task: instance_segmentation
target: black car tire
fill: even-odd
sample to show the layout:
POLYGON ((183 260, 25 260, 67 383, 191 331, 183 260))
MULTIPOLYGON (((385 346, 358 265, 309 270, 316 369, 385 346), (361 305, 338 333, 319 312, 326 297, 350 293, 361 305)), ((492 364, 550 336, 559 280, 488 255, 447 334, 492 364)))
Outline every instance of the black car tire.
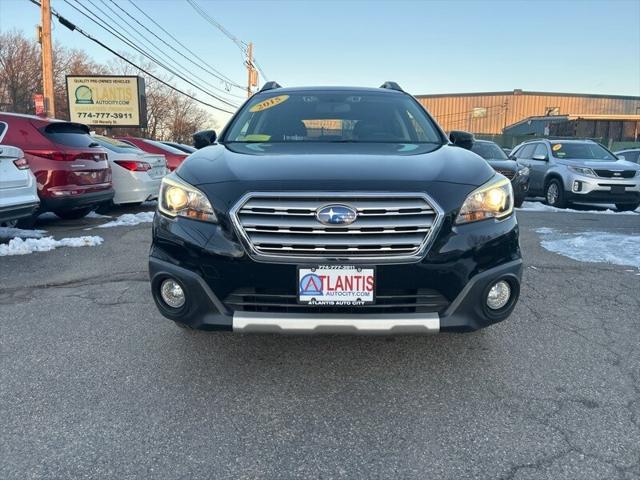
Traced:
POLYGON ((616 207, 618 211, 633 211, 637 209, 640 207, 640 203, 615 203, 616 207))
POLYGON ((544 191, 545 195, 545 200, 548 205, 559 208, 564 208, 567 206, 567 202, 565 196, 564 188, 561 181, 553 177, 547 184, 544 191))
POLYGON ((54 211, 55 214, 62 219, 69 220, 73 220, 83 218, 93 210, 93 207, 87 207, 83 208, 71 210, 54 211))
POLYGON ((96 209, 96 213, 100 214, 104 214, 108 213, 113 209, 115 205, 114 205, 113 201, 109 200, 100 204, 96 209))
POLYGON ((515 197, 514 202, 514 207, 517 208, 521 208, 523 203, 525 199, 524 197, 515 197))
POLYGON ((16 227, 22 229, 33 229, 36 223, 38 215, 36 214, 35 214, 28 217, 23 218, 19 219, 16 223, 16 227))

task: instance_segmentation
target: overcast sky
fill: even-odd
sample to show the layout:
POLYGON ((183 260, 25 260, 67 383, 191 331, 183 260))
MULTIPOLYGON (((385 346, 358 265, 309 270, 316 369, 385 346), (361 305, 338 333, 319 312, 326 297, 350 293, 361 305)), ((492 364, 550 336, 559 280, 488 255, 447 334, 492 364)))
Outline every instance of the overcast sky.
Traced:
MULTIPOLYGON (((344 85, 377 86, 386 80, 394 80, 413 94, 512 90, 516 88, 543 91, 640 95, 640 0, 598 1, 449 1, 370 2, 366 1, 218 1, 196 0, 211 16, 241 40, 254 42, 256 57, 269 79, 285 85, 344 85)), ((239 49, 218 30, 205 21, 185 0, 135 0, 138 6, 215 68, 242 85, 246 85, 246 73, 239 49)), ((32 36, 39 19, 39 9, 27 0, 0 0, 0 30, 20 29, 32 36)), ((53 7, 66 17, 119 51, 132 51, 74 10, 63 0, 52 0, 53 7)), ((97 61, 106 62, 112 55, 56 22, 53 40, 66 46, 86 49, 97 61)), ((118 4, 133 14, 140 15, 127 0, 117 0, 118 4)), ((185 72, 206 75, 181 58, 185 72)), ((109 21, 86 0, 80 0, 97 15, 109 21)), ((104 9, 103 0, 90 0, 104 9)), ((125 27, 120 29, 128 35, 133 33, 125 27)), ((217 116, 222 122, 228 116, 217 116)))

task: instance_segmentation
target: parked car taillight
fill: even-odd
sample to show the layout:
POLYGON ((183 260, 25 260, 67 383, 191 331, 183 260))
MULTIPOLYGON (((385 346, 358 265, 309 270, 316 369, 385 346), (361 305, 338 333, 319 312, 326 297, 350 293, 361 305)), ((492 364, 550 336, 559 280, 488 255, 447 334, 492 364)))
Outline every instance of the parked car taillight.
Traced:
POLYGON ((146 172, 152 168, 150 164, 146 162, 118 160, 114 162, 124 168, 128 170, 133 171, 146 172))
POLYGON ((83 159, 97 161, 105 161, 107 157, 106 153, 96 152, 85 152, 73 153, 48 150, 26 150, 25 152, 29 154, 58 161, 71 161, 83 159))
POLYGON ((27 161, 25 158, 22 158, 18 159, 13 161, 13 162, 16 167, 21 170, 25 170, 29 168, 29 166, 27 161))

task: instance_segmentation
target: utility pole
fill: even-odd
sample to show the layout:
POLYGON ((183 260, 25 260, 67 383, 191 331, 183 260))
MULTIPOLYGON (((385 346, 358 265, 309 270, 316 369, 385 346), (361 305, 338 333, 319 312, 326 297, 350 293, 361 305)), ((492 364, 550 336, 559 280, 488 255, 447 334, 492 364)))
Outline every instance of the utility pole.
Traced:
POLYGON ((53 72, 52 49, 51 20, 51 13, 50 0, 41 0, 41 16, 40 35, 42 66, 42 74, 44 101, 45 112, 47 117, 55 117, 55 109, 53 72))
POLYGON ((248 73, 247 94, 249 98, 252 94, 252 86, 257 86, 257 72, 253 64, 253 45, 250 41, 247 47, 247 62, 246 62, 248 73))

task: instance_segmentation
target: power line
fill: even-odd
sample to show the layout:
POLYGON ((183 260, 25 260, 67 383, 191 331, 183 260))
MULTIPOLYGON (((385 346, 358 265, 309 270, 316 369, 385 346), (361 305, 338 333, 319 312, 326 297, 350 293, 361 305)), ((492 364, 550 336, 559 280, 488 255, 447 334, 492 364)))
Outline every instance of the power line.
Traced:
POLYGON ((201 65, 204 64, 208 64, 208 62, 197 55, 194 51, 190 49, 169 32, 151 17, 143 10, 131 0, 128 0, 131 5, 139 11, 143 15, 179 45, 201 62, 203 63, 196 63, 199 67, 215 76, 224 80, 227 84, 244 90, 244 87, 235 82, 214 68, 209 66, 207 70, 201 65))
MULTIPOLYGON (((68 0, 64 0, 67 4, 94 23, 106 31, 150 60, 163 68, 175 76, 209 96, 225 104, 235 108, 237 105, 229 102, 226 100, 216 95, 205 90, 201 87, 181 75, 173 69, 139 47, 134 43, 121 34, 116 31, 103 20, 98 21, 88 14, 84 12, 74 5, 68 0)), ((76 1, 82 8, 90 12, 87 7, 76 1)))
MULTIPOLYGON (((114 50, 99 40, 95 38, 52 9, 52 13, 59 21, 63 25, 72 31, 76 31, 88 39, 94 42, 114 55, 150 77, 179 93, 199 103, 219 111, 230 114, 233 114, 233 112, 211 104, 199 99, 191 94, 187 93, 163 80, 151 73, 114 50)), ((40 2, 37 0, 28 0, 32 3, 40 7, 40 2)))
MULTIPOLYGON (((186 0, 192 7, 202 17, 209 23, 219 30, 239 47, 244 56, 247 56, 248 44, 238 38, 226 29, 224 26, 214 19, 201 7, 193 0, 186 0)), ((264 79, 266 80, 267 78, 263 70, 254 57, 252 61, 253 65, 250 65, 256 67, 264 79)))
MULTIPOLYGON (((122 7, 112 0, 110 0, 112 4, 139 25, 161 42, 182 57, 194 65, 206 72, 212 75, 230 87, 232 84, 240 88, 244 88, 236 84, 228 81, 224 78, 205 68, 199 63, 195 61, 191 58, 185 55, 179 50, 159 36, 122 7)), ((234 95, 225 90, 221 89, 210 84, 208 84, 210 87, 223 92, 228 95, 234 95)), ((134 4, 133 4, 136 8, 140 9, 134 4)), ((244 98, 242 97, 236 96, 239 98, 244 98)), ((200 80, 204 82, 201 78, 200 80)))
MULTIPOLYGON (((142 38, 142 43, 146 42, 146 48, 150 46, 164 58, 164 62, 171 65, 181 71, 187 69, 166 53, 151 40, 142 33, 133 25, 125 19, 117 12, 113 9, 103 0, 103 5, 120 20, 124 22, 129 28, 125 27, 123 31, 131 30, 136 33, 139 38, 142 38)), ((222 92, 225 96, 230 94, 228 92, 212 84, 198 75, 191 73, 190 78, 194 83, 197 79, 201 86, 222 92)), ((122 28, 122 24, 105 12, 91 0, 87 0, 92 5, 112 22, 122 28)), ((235 106, 232 100, 224 103, 235 106)), ((121 8, 115 2, 111 2, 119 8, 121 8)), ((102 19, 103 23, 107 24, 106 20, 102 19)), ((77 4, 80 0, 75 0, 77 4)), ((123 10, 126 14, 130 16, 127 12, 123 10)), ((121 35, 125 36, 123 32, 121 35)), ((213 98, 219 98, 215 96, 213 98)))
POLYGON ((231 33, 218 22, 207 14, 205 10, 201 7, 193 0, 186 0, 202 17, 219 30, 239 47, 241 51, 246 52, 247 44, 239 39, 231 33))

